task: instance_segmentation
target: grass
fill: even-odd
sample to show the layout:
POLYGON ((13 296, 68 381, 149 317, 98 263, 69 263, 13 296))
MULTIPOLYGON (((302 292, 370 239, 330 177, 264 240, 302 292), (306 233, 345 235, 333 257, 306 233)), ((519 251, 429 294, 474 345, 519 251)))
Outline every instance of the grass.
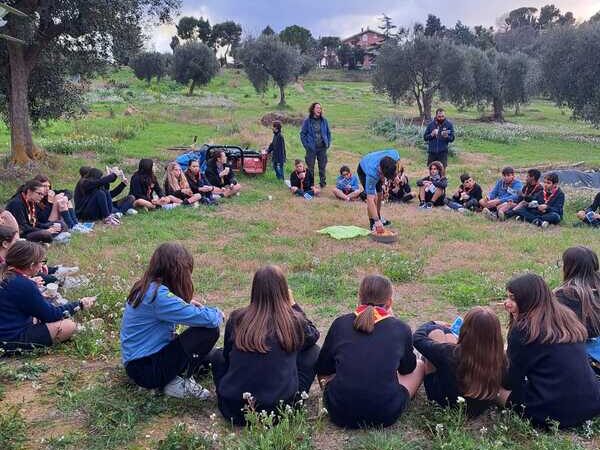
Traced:
MULTIPOLYGON (((49 249, 51 264, 78 265, 90 284, 64 293, 69 299, 98 294, 98 305, 77 320, 104 319, 100 330, 87 329, 70 342, 31 357, 0 360, 0 437, 0 448, 90 449, 293 448, 336 449, 476 449, 591 449, 599 446, 600 420, 567 432, 540 433, 518 418, 495 412, 469 422, 456 410, 437 410, 424 402, 422 390, 400 421, 388 430, 341 431, 319 415, 319 391, 315 384, 305 410, 277 427, 234 429, 221 420, 215 400, 202 404, 172 400, 130 386, 120 364, 119 333, 123 301, 159 243, 173 240, 184 244, 194 254, 196 294, 228 313, 248 303, 253 272, 265 263, 281 264, 296 298, 324 336, 333 319, 354 309, 360 278, 367 274, 382 273, 392 279, 396 291, 394 312, 415 327, 428 320, 451 321, 472 305, 493 305, 504 296, 503 285, 513 275, 530 270, 543 275, 554 288, 560 282, 561 270, 556 263, 565 248, 579 243, 600 251, 597 230, 571 228, 575 212, 591 202, 592 192, 568 190, 564 224, 544 232, 523 224, 489 222, 479 216, 466 217, 439 210, 421 212, 413 205, 383 205, 385 215, 400 234, 400 243, 383 247, 365 238, 338 242, 314 231, 335 224, 365 226, 364 204, 337 202, 329 194, 310 202, 291 197, 271 171, 262 176, 238 176, 244 188, 241 196, 221 202, 220 207, 142 213, 124 220, 118 230, 98 224, 92 236, 75 235, 69 245, 49 249)), ((210 84, 188 99, 184 88, 168 80, 149 84, 134 79, 128 70, 118 70, 94 80, 87 96, 87 115, 68 121, 54 121, 34 134, 50 153, 41 166, 1 176, 0 201, 5 202, 24 179, 41 171, 49 173, 57 188, 73 188, 80 165, 119 165, 131 174, 141 156, 157 159, 161 180, 165 163, 178 154, 167 148, 191 144, 194 135, 202 142, 241 144, 260 149, 270 143, 271 131, 258 122, 263 115, 277 110, 278 92, 274 89, 259 97, 239 70, 223 70, 210 84), (124 114, 130 105, 136 108, 131 116, 124 114)), ((459 174, 469 170, 484 188, 492 184, 504 164, 522 167, 583 161, 590 167, 600 164, 599 131, 571 118, 545 100, 534 100, 518 117, 509 112, 505 126, 479 121, 480 112, 443 105, 457 128, 456 155, 449 160, 450 189, 456 189, 459 174)), ((342 163, 355 168, 361 155, 379 148, 397 147, 412 183, 424 173, 425 159, 417 127, 399 135, 374 133, 371 125, 391 117, 415 118, 416 108, 393 104, 373 92, 369 82, 349 80, 346 73, 318 72, 286 90, 290 114, 304 115, 311 101, 321 100, 334 134, 328 173, 330 185, 342 163)), ((296 127, 285 125, 283 130, 288 154, 287 172, 291 171, 291 160, 304 157, 296 127)), ((8 129, 0 124, 0 153, 9 146, 8 129)), ((201 382, 212 389, 211 380, 201 382)))

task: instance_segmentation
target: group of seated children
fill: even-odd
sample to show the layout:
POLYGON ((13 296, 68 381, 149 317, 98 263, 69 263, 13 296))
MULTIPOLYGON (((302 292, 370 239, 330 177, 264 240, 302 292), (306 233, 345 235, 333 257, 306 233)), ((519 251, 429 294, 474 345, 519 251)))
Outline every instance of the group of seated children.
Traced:
POLYGON ((393 286, 387 278, 377 275, 365 276, 360 285, 357 309, 338 318, 331 324, 321 349, 317 345, 319 333, 292 295, 282 270, 275 266, 266 266, 255 272, 248 306, 233 311, 226 322, 223 349, 213 349, 225 316, 218 308, 204 306, 194 294, 192 282, 193 258, 182 245, 167 242, 156 250, 143 277, 135 283, 127 299, 121 330, 121 345, 125 369, 130 378, 144 388, 161 389, 168 395, 206 399, 210 393, 196 382, 195 376, 212 368, 219 410, 228 422, 244 425, 248 410, 277 414, 285 404, 292 406, 308 392, 316 375, 323 392, 324 404, 333 423, 346 428, 389 426, 398 420, 423 382, 427 397, 445 407, 466 401, 466 411, 473 417, 492 405, 511 407, 537 425, 548 426, 552 420, 562 427, 576 426, 600 415, 600 385, 586 354, 586 341, 600 335, 600 278, 596 253, 585 247, 570 248, 563 254, 564 281, 553 294, 541 277, 530 273, 515 277, 507 283, 507 297, 503 304, 509 315, 508 345, 505 353, 499 318, 490 308, 475 307, 466 314, 459 331, 442 322, 428 322, 412 333, 411 328, 393 314, 393 286), (188 325, 187 331, 174 335, 177 325, 188 325))
POLYGON ((199 160, 190 161, 187 171, 183 172, 178 163, 172 162, 167 165, 163 190, 155 174, 154 162, 150 159, 141 159, 138 168, 129 181, 121 169, 107 167, 105 174, 99 169, 85 166, 80 168, 80 177, 72 194, 66 190, 53 190, 49 178, 41 174, 21 185, 9 201, 3 214, 10 217, 17 227, 21 237, 30 241, 46 243, 57 242, 68 242, 72 232, 91 233, 95 220, 110 225, 119 225, 123 215, 137 214, 137 209, 152 210, 159 208, 170 209, 180 205, 216 204, 218 198, 239 194, 241 185, 237 182, 224 152, 219 151, 209 160, 204 175, 200 169, 199 160), (118 198, 128 186, 129 194, 118 198), (111 184, 119 181, 118 185, 111 189, 111 184))

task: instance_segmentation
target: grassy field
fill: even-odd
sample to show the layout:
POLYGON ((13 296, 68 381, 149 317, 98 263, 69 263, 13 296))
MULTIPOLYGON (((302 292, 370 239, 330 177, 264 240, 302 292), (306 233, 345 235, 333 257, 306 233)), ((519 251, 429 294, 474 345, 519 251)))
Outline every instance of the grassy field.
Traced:
MULTIPOLYGON (((259 266, 273 262, 284 267, 295 296, 324 334, 334 318, 354 307, 360 278, 367 273, 384 273, 395 283, 395 312, 413 326, 432 319, 452 321, 456 314, 474 305, 493 305, 505 324, 506 316, 496 304, 504 295, 503 285, 512 275, 529 270, 542 274, 554 287, 561 280, 557 260, 566 247, 583 243, 600 252, 596 231, 572 227, 575 211, 591 201, 592 192, 569 192, 563 225, 544 232, 523 224, 490 222, 478 216, 467 217, 442 211, 421 212, 413 205, 386 205, 384 213, 401 235, 399 243, 385 247, 364 239, 340 243, 314 232, 331 224, 365 225, 364 205, 333 201, 329 188, 322 198, 310 202, 291 197, 270 170, 265 176, 240 177, 245 192, 215 209, 180 209, 128 217, 119 229, 97 226, 93 236, 76 235, 68 246, 51 248, 50 262, 79 266, 91 281, 88 287, 67 293, 67 297, 100 294, 97 308, 82 318, 103 317, 104 329, 81 332, 73 341, 36 356, 0 361, 0 449, 196 449, 229 448, 250 449, 292 448, 341 449, 566 449, 599 448, 600 419, 574 431, 541 433, 511 414, 492 411, 476 421, 466 421, 462 410, 444 411, 427 405, 422 391, 398 424, 387 430, 349 432, 333 427, 321 413, 320 394, 315 384, 305 408, 287 416, 282 426, 267 431, 260 424, 243 430, 233 429, 221 420, 214 399, 203 403, 177 401, 137 389, 128 383, 120 364, 118 334, 124 298, 133 282, 141 275, 156 245, 169 239, 183 243, 194 253, 196 290, 210 303, 228 312, 248 302, 252 275, 259 266)), ((167 148, 189 144, 196 134, 200 142, 244 144, 258 149, 270 143, 271 131, 259 123, 264 114, 274 111, 279 98, 275 89, 259 97, 240 71, 226 70, 193 97, 184 96, 187 89, 169 81, 147 85, 123 69, 94 80, 87 95, 87 115, 76 120, 52 122, 34 134, 50 152, 44 167, 14 175, 2 173, 0 200, 4 203, 23 179, 40 170, 47 171, 57 188, 73 188, 80 165, 118 164, 131 174, 140 157, 151 157, 165 163, 177 154, 167 148), (123 114, 130 105, 137 109, 132 116, 123 114)), ((492 183, 505 163, 520 168, 551 164, 560 165, 584 161, 587 167, 600 167, 600 131, 569 119, 569 114, 540 99, 522 108, 522 115, 507 114, 507 125, 480 122, 478 110, 458 111, 447 104, 447 114, 457 125, 456 156, 450 159, 450 187, 456 188, 459 174, 468 169, 484 187, 492 183)), ((391 105, 385 97, 373 93, 367 82, 323 81, 336 78, 318 74, 288 88, 289 114, 304 115, 311 101, 321 101, 332 128, 333 140, 329 169, 330 185, 341 163, 355 167, 361 155, 379 148, 398 147, 411 180, 424 175, 425 154, 420 147, 408 146, 404 140, 392 142, 371 132, 371 122, 393 116, 416 117, 415 108, 391 105)), ((303 156, 296 126, 284 126, 289 160, 303 156)), ((0 124, 0 149, 7 149, 10 138, 7 129, 0 124)))

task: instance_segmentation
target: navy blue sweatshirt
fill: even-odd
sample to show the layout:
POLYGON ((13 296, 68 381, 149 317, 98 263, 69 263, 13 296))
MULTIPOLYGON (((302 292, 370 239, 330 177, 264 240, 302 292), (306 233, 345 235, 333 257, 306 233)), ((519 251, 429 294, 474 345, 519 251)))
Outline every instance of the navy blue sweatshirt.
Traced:
POLYGON ((565 201, 565 194, 559 187, 555 194, 550 197, 547 202, 544 199, 544 190, 538 192, 535 198, 541 206, 543 204, 548 204, 548 207, 544 214, 553 213, 557 213, 562 219, 563 215, 563 209, 565 201))
POLYGON ((232 167, 228 164, 223 165, 223 168, 219 170, 216 159, 213 159, 208 160, 206 167, 205 175, 208 180, 210 184, 216 187, 222 188, 236 183, 235 176, 232 167), (225 169, 225 167, 229 167, 229 173, 224 177, 219 177, 219 172, 225 169))
POLYGON ((79 301, 60 306, 53 306, 43 297, 36 283, 30 279, 20 274, 14 274, 0 282, 0 341, 14 341, 20 337, 27 327, 31 326, 33 316, 44 323, 49 323, 59 321, 70 316, 79 310, 79 301))
POLYGON ((309 169, 305 169, 305 176, 302 181, 295 170, 291 172, 290 177, 290 183, 292 187, 295 187, 303 191, 307 191, 312 189, 314 185, 314 178, 313 174, 309 169))
POLYGON ((464 396, 459 388, 456 373, 458 360, 455 352, 456 344, 440 343, 428 337, 433 330, 440 330, 447 334, 451 333, 450 329, 432 322, 428 322, 419 327, 413 335, 414 347, 436 368, 435 372, 426 376, 424 382, 428 399, 437 403, 443 407, 456 405, 458 396, 463 396, 466 401, 466 412, 471 417, 476 417, 495 402, 489 400, 480 400, 464 396))
POLYGON ((283 137, 280 131, 274 132, 273 139, 271 143, 268 148, 268 153, 272 153, 272 159, 274 163, 284 164, 286 160, 286 155, 285 142, 283 137))
MULTIPOLYGON (((26 238, 28 234, 37 231, 42 231, 47 229, 53 224, 48 222, 35 222, 35 227, 29 219, 27 207, 20 193, 18 193, 7 203, 6 209, 13 215, 19 226, 20 236, 26 238)), ((36 215, 36 221, 37 219, 37 213, 36 215)))
POLYGON ((523 412, 524 416, 530 418, 535 425, 546 426, 548 418, 559 422, 561 428, 576 426, 588 420, 600 415, 600 384, 589 364, 584 343, 562 344, 544 344, 537 342, 527 344, 527 334, 515 326, 509 331, 507 354, 509 361, 507 388, 512 391, 508 401, 514 408, 520 409, 521 404, 525 406, 523 412))
POLYGON ((325 339, 316 367, 318 375, 336 375, 325 387, 324 398, 331 421, 340 427, 355 428, 363 426, 388 426, 394 423, 402 413, 409 400, 409 392, 399 383, 397 374, 410 374, 416 367, 416 357, 413 352, 412 335, 410 327, 399 319, 391 316, 377 322, 371 335, 354 330, 355 313, 350 313, 337 318, 332 324, 325 339))
MULTIPOLYGON (((240 309, 233 312, 227 322, 225 330, 223 354, 225 362, 225 373, 216 388, 217 394, 226 401, 234 403, 238 402, 243 403, 242 396, 245 392, 249 392, 256 400, 259 409, 275 409, 280 401, 288 401, 297 393, 299 385, 297 367, 297 358, 298 352, 287 352, 283 349, 274 333, 268 337, 266 342, 270 350, 265 354, 253 352, 244 352, 236 348, 235 343, 236 325, 244 309, 240 309)), ((318 340, 320 335, 313 323, 308 320, 300 307, 296 304, 293 308, 302 324, 304 332, 304 344, 302 350, 306 349, 314 345, 318 340)))
MULTIPOLYGON (((75 212, 78 217, 85 219, 84 213, 87 209, 88 204, 93 198, 95 192, 99 189, 109 190, 110 184, 117 180, 117 174, 112 173, 98 179, 81 178, 78 182, 75 188, 74 193, 75 212)), ((110 192, 111 199, 113 199, 120 195, 127 185, 122 182, 112 190, 110 192)))
POLYGON ((153 192, 160 198, 164 197, 164 193, 161 188, 158 182, 156 182, 150 185, 145 181, 145 177, 135 172, 131 178, 130 183, 130 190, 129 194, 135 197, 135 199, 142 199, 148 201, 152 201, 152 194, 153 192))

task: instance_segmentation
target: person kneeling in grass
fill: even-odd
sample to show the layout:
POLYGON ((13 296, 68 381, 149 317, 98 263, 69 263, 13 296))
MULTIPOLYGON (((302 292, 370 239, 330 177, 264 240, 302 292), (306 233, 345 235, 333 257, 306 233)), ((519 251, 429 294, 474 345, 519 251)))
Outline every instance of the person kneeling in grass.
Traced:
POLYGON ((444 165, 438 161, 433 161, 429 166, 429 175, 416 182, 416 184, 419 188, 419 193, 418 195, 420 203, 419 207, 425 209, 429 209, 435 206, 443 206, 445 202, 445 193, 448 182, 445 173, 444 165))
POLYGON ((44 247, 37 243, 26 241, 18 241, 12 243, 0 268, 0 348, 9 353, 30 350, 39 347, 48 347, 71 338, 76 329, 76 323, 70 318, 80 310, 90 308, 96 302, 94 297, 83 298, 79 301, 59 306, 53 306, 42 296, 39 286, 32 278, 37 276, 45 263, 46 251, 44 247))
POLYGON ((494 186, 487 196, 480 201, 480 206, 483 208, 482 213, 487 217, 492 220, 498 219, 498 215, 503 213, 515 206, 523 186, 521 181, 515 177, 515 173, 512 167, 507 166, 502 169, 502 178, 498 179, 494 186))
POLYGON ((546 228, 551 224, 558 224, 562 219, 565 200, 565 196, 559 185, 559 176, 555 173, 548 173, 544 178, 544 188, 527 207, 518 210, 517 215, 526 221, 542 228, 546 228))
POLYGON ((149 389, 161 389, 167 395, 179 398, 196 398, 202 400, 207 399, 210 393, 195 381, 194 375, 207 367, 205 359, 219 338, 219 328, 223 320, 223 314, 218 308, 203 306, 194 295, 192 276, 194 263, 191 254, 179 243, 163 243, 156 249, 142 278, 135 283, 128 295, 123 316, 120 335, 122 356, 127 374, 137 385, 149 389), (183 333, 176 334, 177 325, 189 326, 183 333))
POLYGON ((422 361, 418 361, 413 351, 411 327, 394 316, 392 310, 393 286, 388 278, 372 274, 362 280, 359 290, 359 303, 354 312, 337 318, 330 327, 324 342, 316 367, 318 380, 323 390, 323 399, 330 418, 337 426, 349 428, 390 426, 396 422, 403 412, 423 381, 424 365, 422 361))
POLYGON ((360 186, 357 175, 353 174, 348 166, 345 165, 340 168, 340 176, 337 177, 336 181, 336 185, 333 191, 336 198, 347 201, 359 200, 363 190, 362 186, 360 186))
POLYGON ((134 206, 137 208, 145 208, 151 210, 161 207, 165 209, 171 209, 181 204, 182 200, 174 196, 164 194, 154 173, 154 164, 152 159, 140 159, 138 170, 132 175, 130 183, 130 195, 135 196, 134 206))
POLYGON ((315 376, 315 364, 319 354, 319 348, 316 344, 320 336, 319 331, 306 316, 289 289, 284 273, 278 266, 266 266, 256 271, 252 283, 250 304, 232 312, 226 324, 223 349, 213 352, 211 359, 214 381, 217 393, 219 410, 227 421, 240 426, 246 423, 245 410, 275 412, 284 405, 292 405, 308 393, 315 376))
POLYGON ((294 163, 295 170, 290 173, 290 189, 292 193, 298 196, 310 196, 308 197, 318 196, 320 193, 319 187, 314 185, 314 177, 311 171, 305 167, 304 162, 297 158, 294 163))
POLYGON ((466 313, 458 338, 453 334, 448 325, 440 322, 427 322, 415 331, 413 338, 415 348, 422 354, 425 361, 425 373, 424 384, 428 400, 436 402, 443 407, 456 405, 460 396, 466 400, 466 411, 469 417, 477 416, 497 402, 498 395, 503 393, 502 382, 507 370, 507 362, 504 352, 503 340, 500 322, 495 313, 490 308, 476 307, 466 313))
POLYGON ((479 207, 479 202, 482 198, 482 190, 481 188, 468 173, 464 173, 460 177, 461 184, 456 192, 453 194, 452 199, 448 199, 447 204, 448 207, 459 212, 464 213, 468 211, 476 211, 479 207))
POLYGON ((583 210, 577 212, 577 218, 584 224, 589 225, 595 228, 600 227, 600 215, 598 212, 600 208, 600 192, 595 197, 592 204, 587 208, 583 210))

